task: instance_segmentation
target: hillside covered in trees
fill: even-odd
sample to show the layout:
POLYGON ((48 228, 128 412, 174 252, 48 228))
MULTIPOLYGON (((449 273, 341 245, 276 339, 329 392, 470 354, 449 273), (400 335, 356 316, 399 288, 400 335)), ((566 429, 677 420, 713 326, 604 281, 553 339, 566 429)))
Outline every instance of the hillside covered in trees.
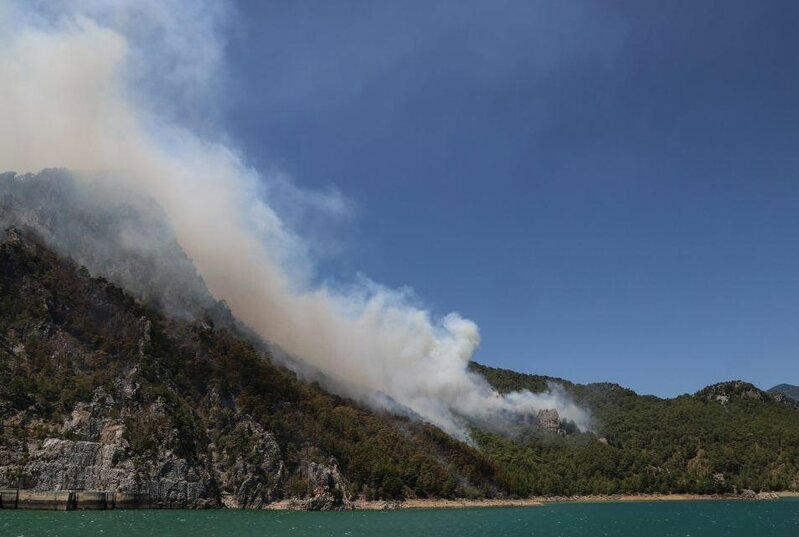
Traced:
POLYGON ((372 409, 302 380, 273 355, 272 348, 235 319, 224 304, 216 301, 170 231, 167 216, 149 202, 120 193, 79 190, 64 171, 50 170, 34 176, 0 175, 0 487, 145 491, 169 506, 261 507, 288 498, 300 509, 350 508, 354 499, 559 496, 628 493, 732 493, 799 489, 799 407, 783 389, 767 393, 742 381, 722 383, 672 399, 643 396, 613 383, 578 385, 565 380, 470 364, 500 393, 524 390, 540 394, 555 385, 576 404, 591 413, 592 430, 583 431, 549 410, 489 432, 487 423, 471 423, 470 438, 456 439, 406 412, 404 416, 372 409), (124 241, 133 232, 147 241, 124 241))
POLYGON ((594 421, 594 432, 563 435, 549 435, 533 432, 510 439, 476 430, 475 436, 482 451, 511 477, 511 492, 521 495, 558 495, 636 493, 733 493, 748 489, 758 491, 799 490, 799 409, 783 397, 769 394, 748 383, 737 381, 716 384, 691 395, 684 395, 671 399, 643 396, 615 384, 604 383, 581 385, 566 381, 473 364, 473 369, 482 374, 500 391, 527 389, 536 392, 544 390, 550 382, 559 383, 580 404, 591 410, 594 421))
POLYGON ((781 394, 789 398, 799 401, 799 386, 788 384, 780 384, 775 386, 768 390, 769 393, 774 394, 781 394))
POLYGON ((718 384, 691 395, 666 400, 640 395, 613 384, 578 385, 562 380, 472 365, 500 391, 546 389, 548 383, 557 382, 580 404, 591 410, 596 429, 585 433, 564 429, 558 433, 527 427, 505 436, 473 428, 474 447, 454 439, 431 426, 393 415, 377 413, 299 381, 292 373, 274 364, 241 336, 206 319, 192 323, 170 320, 145 307, 105 280, 91 278, 85 269, 55 255, 30 234, 12 229, 5 234, 0 251, 0 418, 0 486, 78 487, 84 485, 156 490, 176 505, 231 505, 257 507, 282 498, 298 498, 306 508, 341 506, 356 498, 463 497, 689 492, 706 493, 796 489, 799 472, 799 409, 742 381, 718 384), (91 444, 114 453, 113 465, 79 458, 70 452, 91 444))
POLYGON ((478 450, 454 439, 434 427, 397 416, 376 413, 300 381, 286 369, 276 366, 241 335, 216 326, 208 317, 192 323, 168 319, 142 305, 107 280, 91 278, 86 269, 59 258, 30 233, 11 228, 0 241, 0 488, 19 487, 46 489, 77 488, 146 491, 174 506, 262 506, 281 498, 295 498, 308 508, 343 507, 356 498, 492 496, 508 488, 500 471, 478 450))

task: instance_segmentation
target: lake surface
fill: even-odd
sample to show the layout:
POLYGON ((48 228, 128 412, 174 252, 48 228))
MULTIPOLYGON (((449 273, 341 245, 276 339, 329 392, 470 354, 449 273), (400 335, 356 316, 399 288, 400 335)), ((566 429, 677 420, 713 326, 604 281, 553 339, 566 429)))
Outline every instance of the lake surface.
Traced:
POLYGON ((754 537, 799 536, 799 500, 786 499, 777 501, 712 501, 556 504, 541 507, 408 510, 382 512, 364 511, 332 513, 215 510, 211 511, 184 511, 152 510, 134 511, 48 512, 0 510, 0 537, 36 537, 40 536, 81 537, 100 535, 118 537, 243 537, 406 536, 466 537, 477 536, 507 536, 576 537, 585 536, 634 537, 754 537))

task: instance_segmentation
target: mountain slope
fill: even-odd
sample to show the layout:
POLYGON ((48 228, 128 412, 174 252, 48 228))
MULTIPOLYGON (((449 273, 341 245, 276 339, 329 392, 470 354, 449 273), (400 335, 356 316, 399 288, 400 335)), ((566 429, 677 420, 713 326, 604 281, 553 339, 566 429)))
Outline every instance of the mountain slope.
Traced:
POLYGON ((780 384, 775 386, 768 390, 769 393, 774 394, 782 394, 794 400, 799 401, 799 386, 792 385, 788 384, 780 384))
POLYGON ((191 322, 167 318, 143 306, 107 280, 91 278, 87 270, 57 256, 30 233, 12 228, 3 235, 0 251, 0 488, 20 486, 38 489, 80 488, 148 492, 167 506, 261 506, 280 498, 297 497, 301 506, 312 508, 341 508, 356 496, 370 497, 493 495, 503 484, 493 464, 475 450, 429 426, 393 416, 379 415, 297 380, 293 374, 277 366, 234 332, 216 327, 210 319, 191 322))
POLYGON ((86 270, 55 255, 29 233, 11 229, 0 246, 0 487, 93 488, 149 492, 167 506, 221 505, 259 507, 281 498, 297 498, 299 506, 310 508, 343 508, 352 497, 395 498, 414 496, 489 496, 501 493, 558 495, 629 492, 721 492, 796 489, 799 481, 799 410, 743 382, 722 383, 670 401, 641 395, 613 384, 580 385, 561 380, 472 365, 501 391, 524 389, 539 391, 555 380, 595 417, 595 433, 555 434, 527 427, 511 438, 474 429, 473 434, 482 454, 432 427, 395 416, 380 415, 301 382, 231 330, 217 327, 208 317, 195 322, 169 319, 145 307, 105 280, 91 278, 86 270))
POLYGON ((89 177, 77 177, 66 170, 52 169, 35 174, 0 173, 0 230, 12 225, 34 229, 50 248, 84 266, 94 275, 104 277, 123 288, 136 299, 173 317, 188 319, 219 307, 192 263, 178 243, 173 233, 167 216, 155 202, 106 181, 96 181, 89 177))
POLYGON ((521 420, 503 436, 475 428, 471 431, 478 451, 418 421, 369 410, 302 381, 275 362, 271 347, 235 320, 226 307, 215 300, 170 231, 167 219, 152 203, 123 192, 88 191, 66 172, 54 169, 34 176, 0 173, 0 230, 17 225, 0 239, 0 487, 87 488, 149 492, 167 506, 261 506, 282 498, 295 498, 301 508, 345 508, 352 497, 378 498, 657 492, 726 492, 799 488, 799 409, 781 394, 767 394, 742 381, 723 383, 672 400, 645 396, 611 383, 580 385, 561 379, 473 365, 500 393, 526 389, 538 393, 554 384, 593 414, 594 432, 582 434, 545 412, 534 420, 521 420), (532 425, 544 418, 552 424, 544 429, 532 425))
MULTIPOLYGON (((746 383, 737 381, 712 385, 694 394, 670 399, 642 396, 614 384, 581 385, 560 381, 566 391, 594 414, 595 432, 555 438, 534 434, 516 441, 476 431, 480 447, 513 477, 512 491, 518 494, 571 494, 655 492, 714 493, 753 490, 796 490, 799 486, 799 410, 746 383)), ((481 373, 500 391, 523 389, 540 392, 551 379, 473 364, 473 369, 481 373)))

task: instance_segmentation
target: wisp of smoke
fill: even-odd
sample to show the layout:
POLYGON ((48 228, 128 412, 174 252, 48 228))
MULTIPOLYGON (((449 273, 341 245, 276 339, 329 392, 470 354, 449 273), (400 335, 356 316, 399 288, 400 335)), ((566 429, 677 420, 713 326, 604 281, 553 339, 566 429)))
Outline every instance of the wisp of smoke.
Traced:
MULTIPOLYGON (((192 259, 214 296, 227 302, 236 316, 263 336, 322 375, 330 389, 372 405, 415 414, 453 434, 466 436, 464 419, 494 424, 509 415, 530 415, 541 409, 557 409, 561 417, 588 428, 589 416, 556 389, 539 395, 525 391, 501 395, 467 367, 480 339, 476 324, 454 313, 438 319, 414 305, 407 292, 391 290, 365 279, 343 288, 308 284, 313 265, 308 245, 285 223, 292 219, 276 211, 269 199, 270 186, 283 179, 257 173, 231 145, 207 133, 207 122, 220 94, 218 80, 224 80, 224 30, 232 14, 213 3, 195 0, 65 1, 56 2, 14 1, 0 6, 0 169, 32 172, 49 166, 106 173, 108 180, 157 200, 168 215, 180 244, 192 259)), ((296 204, 310 203, 334 213, 348 210, 340 196, 296 191, 296 204)))

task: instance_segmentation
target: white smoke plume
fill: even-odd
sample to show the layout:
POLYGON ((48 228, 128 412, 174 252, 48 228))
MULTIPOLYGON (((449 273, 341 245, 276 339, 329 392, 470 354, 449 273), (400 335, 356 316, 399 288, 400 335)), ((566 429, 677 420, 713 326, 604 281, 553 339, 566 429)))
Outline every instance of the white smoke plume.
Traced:
MULTIPOLYGON (((342 394, 379 407, 404 407, 451 433, 464 436, 463 417, 486 422, 552 408, 582 428, 588 427, 588 415, 556 390, 536 395, 524 391, 501 396, 467 368, 480 339, 476 324, 453 313, 439 320, 413 305, 406 292, 388 289, 369 281, 360 281, 343 289, 308 284, 314 267, 308 244, 287 226, 291 215, 279 214, 269 202, 270 186, 286 179, 262 174, 248 166, 244 157, 212 129, 224 86, 224 35, 234 15, 219 2, 191 0, 70 0, 46 2, 22 0, 0 3, 0 169, 22 172, 54 167, 105 173, 109 180, 157 200, 167 213, 180 243, 196 265, 214 296, 227 302, 236 316, 264 337, 319 370, 342 394)), ((308 203, 332 213, 347 212, 348 204, 339 196, 296 190, 297 205, 308 203)))

